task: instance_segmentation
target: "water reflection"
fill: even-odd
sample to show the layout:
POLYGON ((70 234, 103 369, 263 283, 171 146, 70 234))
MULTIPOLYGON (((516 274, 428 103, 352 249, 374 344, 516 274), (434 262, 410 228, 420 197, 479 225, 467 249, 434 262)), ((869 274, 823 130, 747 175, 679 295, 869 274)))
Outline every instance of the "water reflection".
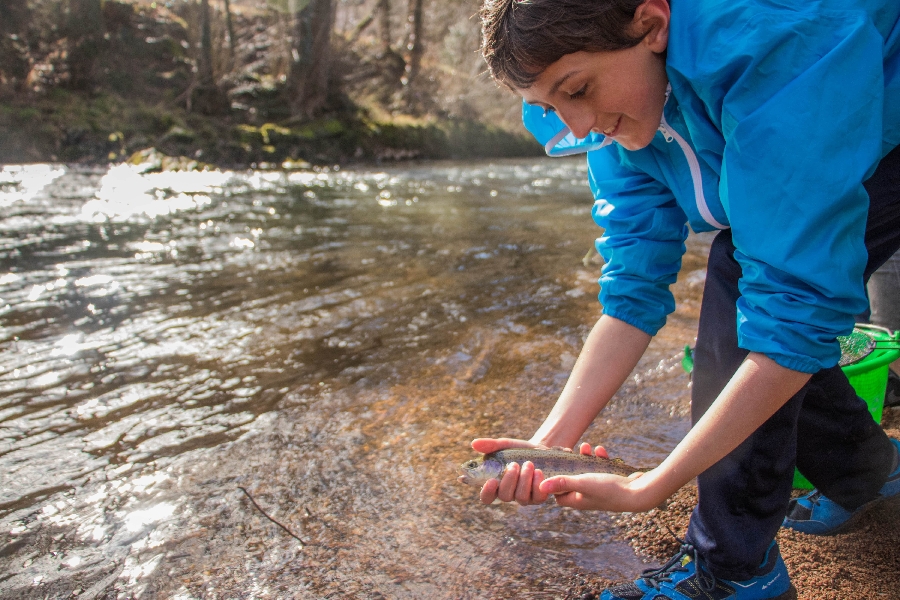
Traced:
MULTIPOLYGON (((603 515, 543 507, 480 506, 472 490, 457 485, 452 470, 469 453, 467 442, 480 434, 529 435, 552 404, 595 317, 598 265, 581 261, 595 236, 581 160, 411 165, 390 169, 323 169, 316 172, 219 172, 144 174, 124 165, 100 171, 53 166, 5 167, 0 174, 0 315, 0 544, 0 593, 17 598, 78 594, 132 597, 297 597, 482 598, 566 595, 576 571, 626 578, 640 565, 603 515), (309 543, 302 545, 260 514, 237 487, 245 487, 266 511, 309 543)), ((634 464, 655 464, 686 431, 686 381, 679 368, 680 348, 694 336, 707 239, 693 237, 677 289, 680 307, 608 412, 588 433, 634 464)))
POLYGON ((0 170, 0 207, 4 207, 17 202, 27 203, 55 180, 64 175, 66 171, 64 167, 47 165, 17 165, 13 166, 3 166, 0 170))

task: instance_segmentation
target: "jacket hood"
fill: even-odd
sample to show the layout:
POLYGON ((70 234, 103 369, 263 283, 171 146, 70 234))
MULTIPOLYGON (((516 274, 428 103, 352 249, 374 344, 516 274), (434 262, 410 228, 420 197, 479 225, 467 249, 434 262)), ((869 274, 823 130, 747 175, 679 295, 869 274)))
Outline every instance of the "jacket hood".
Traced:
POLYGON ((585 138, 576 138, 555 112, 546 110, 539 106, 527 104, 523 100, 523 123, 526 128, 544 147, 547 154, 552 157, 557 157, 589 152, 611 144, 614 141, 601 134, 591 133, 585 138))

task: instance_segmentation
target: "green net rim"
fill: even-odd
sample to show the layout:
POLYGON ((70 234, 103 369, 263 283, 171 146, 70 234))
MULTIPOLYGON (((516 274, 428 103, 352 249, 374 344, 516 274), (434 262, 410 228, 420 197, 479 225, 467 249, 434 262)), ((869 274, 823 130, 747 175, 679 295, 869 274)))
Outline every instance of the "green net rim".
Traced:
MULTIPOLYGON (((876 349, 859 361, 842 367, 844 373, 848 376, 860 375, 891 363, 900 358, 900 347, 894 348, 880 348, 876 345, 876 349)), ((893 342, 900 346, 900 330, 894 332, 875 326, 859 324, 855 327, 873 336, 877 344, 881 342, 893 342)))

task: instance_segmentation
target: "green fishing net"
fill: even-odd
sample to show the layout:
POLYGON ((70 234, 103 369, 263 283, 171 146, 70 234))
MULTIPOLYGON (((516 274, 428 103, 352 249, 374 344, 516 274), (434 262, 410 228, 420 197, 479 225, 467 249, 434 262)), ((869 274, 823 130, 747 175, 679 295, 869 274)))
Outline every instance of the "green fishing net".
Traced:
POLYGON ((872 352, 876 346, 876 340, 872 335, 856 328, 850 335, 838 337, 842 355, 838 365, 841 367, 856 363, 862 360, 872 352))

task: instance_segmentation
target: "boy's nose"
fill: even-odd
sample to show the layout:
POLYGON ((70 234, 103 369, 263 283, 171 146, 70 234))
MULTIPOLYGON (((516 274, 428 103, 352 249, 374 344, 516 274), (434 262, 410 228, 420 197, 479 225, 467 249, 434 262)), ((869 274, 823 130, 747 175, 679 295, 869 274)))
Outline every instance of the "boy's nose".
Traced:
POLYGON ((593 115, 588 111, 577 111, 569 110, 564 113, 560 112, 558 115, 570 130, 575 137, 580 139, 588 136, 594 126, 595 121, 593 115))

